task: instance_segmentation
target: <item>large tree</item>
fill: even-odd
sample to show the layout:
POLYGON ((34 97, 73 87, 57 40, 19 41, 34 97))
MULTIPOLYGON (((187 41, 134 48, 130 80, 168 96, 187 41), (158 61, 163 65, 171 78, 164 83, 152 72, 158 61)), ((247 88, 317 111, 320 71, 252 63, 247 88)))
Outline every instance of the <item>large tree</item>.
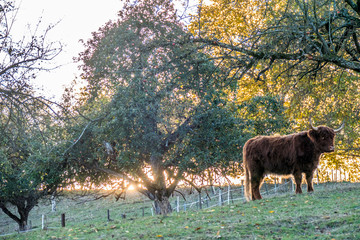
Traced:
POLYGON ((228 76, 227 81, 232 81, 238 88, 236 95, 240 101, 245 100, 250 96, 269 94, 280 96, 287 108, 288 117, 294 119, 294 126, 296 130, 306 127, 309 116, 315 117, 318 123, 334 126, 340 125, 342 119, 346 121, 346 135, 339 136, 339 150, 336 154, 327 155, 329 167, 333 167, 333 162, 343 165, 344 158, 338 158, 339 154, 352 158, 358 156, 360 130, 358 125, 360 104, 359 93, 360 85, 358 79, 360 67, 359 62, 360 50, 358 41, 359 29, 359 9, 358 2, 348 1, 301 1, 297 0, 277 1, 231 1, 215 0, 210 4, 200 6, 198 15, 194 16, 190 29, 197 38, 191 41, 204 43, 202 47, 207 54, 218 59, 217 63, 218 67, 228 69, 228 76))
POLYGON ((84 133, 71 152, 70 158, 82 167, 74 168, 79 180, 99 182, 113 178, 122 179, 124 188, 131 184, 139 191, 154 201, 154 206, 157 214, 166 214, 172 210, 168 199, 181 181, 201 190, 195 180, 208 177, 204 170, 216 171, 220 174, 224 174, 241 159, 241 147, 249 137, 252 130, 246 124, 246 120, 238 116, 238 106, 228 97, 227 90, 231 87, 222 81, 223 73, 203 54, 198 51, 199 45, 191 43, 192 37, 180 22, 170 1, 162 0, 151 1, 138 1, 134 4, 126 4, 120 14, 120 20, 106 24, 85 44, 86 50, 78 57, 83 63, 83 77, 88 83, 82 92, 79 111, 91 120, 78 129, 84 133))

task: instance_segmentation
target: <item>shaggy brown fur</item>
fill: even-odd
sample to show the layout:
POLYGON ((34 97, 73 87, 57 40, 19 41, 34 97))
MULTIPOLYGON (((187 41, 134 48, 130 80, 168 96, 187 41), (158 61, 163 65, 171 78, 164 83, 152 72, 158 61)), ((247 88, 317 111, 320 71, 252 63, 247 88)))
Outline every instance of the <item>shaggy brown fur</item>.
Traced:
POLYGON ((247 141, 244 147, 243 152, 245 175, 245 195, 248 200, 262 199, 259 189, 263 179, 266 174, 289 175, 294 175, 296 186, 296 193, 302 193, 301 187, 302 173, 305 173, 306 177, 308 192, 313 192, 313 187, 312 182, 313 174, 318 165, 321 154, 325 152, 334 152, 334 147, 335 131, 328 127, 324 126, 320 126, 311 130, 284 136, 258 136, 247 141))

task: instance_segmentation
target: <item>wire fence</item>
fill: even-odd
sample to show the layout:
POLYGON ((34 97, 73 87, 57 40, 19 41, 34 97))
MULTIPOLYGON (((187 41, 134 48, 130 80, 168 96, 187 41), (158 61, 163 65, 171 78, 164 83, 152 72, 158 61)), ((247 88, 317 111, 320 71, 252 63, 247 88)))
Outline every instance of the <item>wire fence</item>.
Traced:
MULTIPOLYGON (((197 211, 195 210, 214 208, 214 207, 233 204, 237 202, 245 202, 244 185, 237 186, 233 186, 229 185, 223 187, 211 188, 211 194, 207 188, 206 191, 195 194, 191 199, 184 199, 178 195, 175 200, 173 206, 174 211, 178 212, 187 211, 197 211)), ((287 181, 282 184, 275 183, 271 184, 264 182, 261 189, 261 194, 266 196, 267 195, 276 195, 280 193, 290 192, 294 192, 294 185, 292 179, 291 181, 287 181)))

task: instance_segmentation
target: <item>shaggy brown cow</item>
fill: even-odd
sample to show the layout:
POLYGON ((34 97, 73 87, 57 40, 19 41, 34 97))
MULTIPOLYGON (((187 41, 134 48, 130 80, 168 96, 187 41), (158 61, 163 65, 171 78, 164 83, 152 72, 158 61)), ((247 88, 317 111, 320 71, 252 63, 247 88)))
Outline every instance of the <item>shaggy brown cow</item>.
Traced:
POLYGON ((344 122, 340 128, 334 130, 325 126, 314 127, 310 121, 310 130, 283 136, 258 136, 248 140, 244 146, 243 154, 245 173, 245 195, 247 200, 256 200, 262 198, 259 190, 263 179, 265 175, 270 173, 278 175, 294 175, 296 186, 296 193, 302 193, 301 187, 302 173, 305 173, 306 177, 308 192, 313 192, 313 187, 312 182, 313 174, 318 165, 320 157, 322 153, 334 151, 334 142, 335 134, 343 128, 344 122))

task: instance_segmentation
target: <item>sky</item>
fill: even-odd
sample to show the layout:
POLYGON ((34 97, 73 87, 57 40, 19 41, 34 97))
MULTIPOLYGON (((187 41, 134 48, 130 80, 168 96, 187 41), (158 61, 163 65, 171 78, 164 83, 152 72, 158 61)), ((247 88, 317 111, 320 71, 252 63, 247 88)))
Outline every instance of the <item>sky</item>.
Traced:
MULTIPOLYGON (((57 24, 49 33, 47 38, 48 42, 60 42, 63 46, 63 51, 53 61, 50 67, 58 67, 48 72, 39 72, 33 84, 40 94, 44 94, 48 98, 59 101, 66 86, 69 86, 73 80, 80 76, 79 64, 74 62, 73 58, 78 56, 80 52, 85 50, 84 45, 78 41, 82 38, 85 41, 91 37, 91 33, 96 31, 108 21, 118 19, 117 14, 121 9, 123 4, 121 0, 104 0, 100 1, 96 0, 15 0, 15 6, 19 7, 19 12, 17 13, 16 22, 12 30, 16 32, 20 38, 26 33, 29 33, 29 29, 35 29, 37 23, 41 18, 40 32, 45 30, 48 26, 57 23, 57 24)), ((197 0, 190 0, 190 7, 195 7, 197 0)), ((174 1, 178 3, 183 1, 174 1)), ((203 1, 208 3, 208 0, 203 1)))
POLYGON ((34 82, 36 87, 41 89, 45 96, 54 100, 60 100, 65 87, 69 85, 75 77, 80 75, 77 65, 72 59, 84 50, 83 44, 79 42, 80 38, 86 40, 90 38, 92 32, 96 31, 108 21, 117 19, 117 14, 122 6, 121 0, 106 0, 100 1, 86 0, 15 0, 15 5, 19 7, 19 10, 13 30, 21 34, 28 32, 28 27, 30 23, 30 29, 34 29, 40 17, 41 21, 40 29, 45 30, 49 24, 59 23, 49 32, 48 39, 49 42, 61 42, 63 46, 63 51, 54 60, 51 66, 60 66, 48 72, 40 72, 34 82))

